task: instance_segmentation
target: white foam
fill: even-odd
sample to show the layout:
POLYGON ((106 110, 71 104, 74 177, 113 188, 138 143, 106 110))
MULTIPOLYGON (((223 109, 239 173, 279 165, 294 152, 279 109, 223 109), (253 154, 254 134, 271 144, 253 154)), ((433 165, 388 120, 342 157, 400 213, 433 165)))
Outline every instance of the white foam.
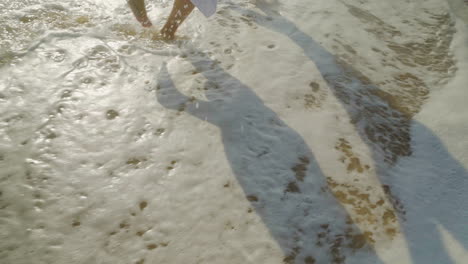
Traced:
MULTIPOLYGON (((467 238, 461 221, 466 218, 466 193, 468 158, 466 89, 468 65, 467 34, 462 1, 382 1, 363 4, 359 1, 244 1, 221 1, 216 14, 208 20, 196 12, 182 26, 178 34, 184 37, 171 45, 157 39, 157 28, 141 29, 124 1, 66 1, 50 12, 50 7, 40 3, 31 8, 31 1, 5 1, 0 29, 0 117, 0 233, 0 263, 222 263, 283 263, 285 258, 330 263, 330 253, 338 242, 335 257, 346 257, 346 263, 432 263, 462 262, 466 252, 467 238), (414 75, 425 83, 430 96, 419 105, 411 127, 411 155, 400 157, 397 163, 384 166, 385 149, 371 143, 364 132, 368 121, 377 121, 366 116, 359 103, 382 99, 369 93, 363 77, 348 72, 349 68, 336 62, 336 58, 343 60, 372 81, 380 91, 391 93, 407 85, 404 81, 414 75), (453 59, 455 65, 444 68, 444 64, 413 67, 391 45, 406 47, 409 42, 423 44, 429 38, 436 38, 437 45, 431 51, 453 59), (373 231, 374 249, 353 252, 338 241, 351 228, 373 231), (383 184, 388 185, 407 211, 399 220, 382 218, 396 212, 384 192, 383 184), (450 36, 452 21, 457 31, 448 50, 443 47, 444 37, 450 36), (306 168, 309 174, 302 183, 295 174, 306 168), (359 211, 370 211, 368 218, 360 216, 359 211), (335 197, 323 189, 328 183, 335 197), (356 225, 345 223, 348 216, 355 221, 356 225), (395 76, 403 76, 403 84, 395 81, 395 76), (346 90, 332 86, 345 83, 346 90), (362 198, 353 204, 353 194, 362 198), (340 82, 334 81, 343 76, 350 77, 340 82)), ((155 25, 163 25, 173 1, 148 2, 149 14, 155 25)), ((374 108, 377 115, 384 100, 374 108)))

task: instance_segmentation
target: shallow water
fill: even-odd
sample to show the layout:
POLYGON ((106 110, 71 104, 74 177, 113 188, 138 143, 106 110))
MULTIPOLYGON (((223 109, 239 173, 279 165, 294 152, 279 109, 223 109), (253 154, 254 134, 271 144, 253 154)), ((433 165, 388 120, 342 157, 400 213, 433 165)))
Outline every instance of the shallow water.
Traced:
POLYGON ((461 263, 468 258, 467 200, 468 174, 466 90, 468 64, 467 5, 463 0, 329 1, 221 1, 216 15, 207 19, 196 10, 181 28, 175 42, 164 42, 157 33, 169 13, 173 1, 161 0, 146 3, 154 28, 144 29, 138 25, 124 1, 5 1, 0 4, 0 229, 0 263, 420 263, 461 263))

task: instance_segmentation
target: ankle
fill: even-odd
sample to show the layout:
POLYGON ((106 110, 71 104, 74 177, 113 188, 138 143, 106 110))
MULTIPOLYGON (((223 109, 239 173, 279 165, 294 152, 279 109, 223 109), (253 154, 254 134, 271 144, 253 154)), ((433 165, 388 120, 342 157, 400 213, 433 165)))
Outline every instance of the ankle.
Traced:
POLYGON ((164 39, 173 40, 175 36, 175 32, 177 28, 172 26, 172 27, 166 24, 161 30, 161 34, 164 39))

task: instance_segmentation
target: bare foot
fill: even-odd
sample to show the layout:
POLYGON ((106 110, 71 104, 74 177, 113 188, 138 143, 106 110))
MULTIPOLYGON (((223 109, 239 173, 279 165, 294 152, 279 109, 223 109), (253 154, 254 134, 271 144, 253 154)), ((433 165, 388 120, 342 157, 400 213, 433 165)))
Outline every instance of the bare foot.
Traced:
POLYGON ((152 25, 151 21, 148 19, 144 20, 146 21, 139 21, 143 27, 151 27, 152 25))
POLYGON ((170 41, 175 39, 175 35, 167 35, 163 34, 161 35, 163 40, 170 41))

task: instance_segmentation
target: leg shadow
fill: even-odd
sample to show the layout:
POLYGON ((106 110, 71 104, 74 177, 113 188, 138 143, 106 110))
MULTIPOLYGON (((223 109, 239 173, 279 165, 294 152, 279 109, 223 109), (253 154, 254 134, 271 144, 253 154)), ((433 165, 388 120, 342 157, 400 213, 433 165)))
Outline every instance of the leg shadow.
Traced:
MULTIPOLYGON (((400 186, 395 194, 408 206, 407 214, 402 224, 413 262, 417 264, 430 263, 458 263, 451 256, 455 254, 453 241, 466 252, 468 248, 468 195, 466 191, 468 187, 468 173, 462 164, 450 154, 440 139, 429 128, 417 121, 412 122, 412 135, 418 135, 411 140, 413 152, 411 157, 402 158, 395 168, 390 169, 386 175, 384 171, 381 174, 391 186, 400 186), (449 243, 443 233, 449 234, 452 239, 449 243), (390 175, 394 176, 388 179, 390 175)), ((462 258, 458 255, 457 259, 462 258)))
POLYGON ((311 151, 301 136, 284 122, 270 109, 262 101, 252 90, 237 79, 226 72, 215 62, 203 57, 194 56, 188 58, 196 69, 208 80, 205 87, 206 101, 189 98, 177 90, 169 75, 166 65, 163 65, 158 77, 157 96, 158 101, 167 108, 187 112, 203 121, 207 121, 217 126, 221 131, 225 152, 232 170, 248 199, 285 254, 284 263, 381 263, 367 242, 366 234, 361 232, 354 224, 344 208, 337 201, 328 188, 327 182, 311 151))
POLYGON ((363 141, 367 143, 375 161, 377 174, 389 199, 398 215, 403 234, 408 242, 413 263, 454 263, 441 236, 440 227, 446 230, 466 250, 468 246, 468 236, 467 207, 468 195, 466 191, 468 184, 468 172, 446 149, 438 137, 422 124, 412 119, 413 114, 392 95, 373 84, 371 80, 342 61, 329 52, 311 37, 302 31, 291 21, 277 13, 263 6, 262 10, 265 15, 254 11, 233 7, 238 12, 251 19, 259 25, 287 36, 303 50, 304 54, 314 62, 330 89, 346 110, 363 141), (411 210, 407 212, 402 204, 408 204, 411 210), (452 195, 444 197, 444 193, 449 193, 452 195), (417 139, 411 137, 411 135, 418 135, 417 139), (394 190, 391 186, 400 186, 394 190), (429 143, 431 148, 424 147, 429 143), (398 160, 398 167, 394 166, 398 160), (413 151, 418 151, 413 156, 413 151))

